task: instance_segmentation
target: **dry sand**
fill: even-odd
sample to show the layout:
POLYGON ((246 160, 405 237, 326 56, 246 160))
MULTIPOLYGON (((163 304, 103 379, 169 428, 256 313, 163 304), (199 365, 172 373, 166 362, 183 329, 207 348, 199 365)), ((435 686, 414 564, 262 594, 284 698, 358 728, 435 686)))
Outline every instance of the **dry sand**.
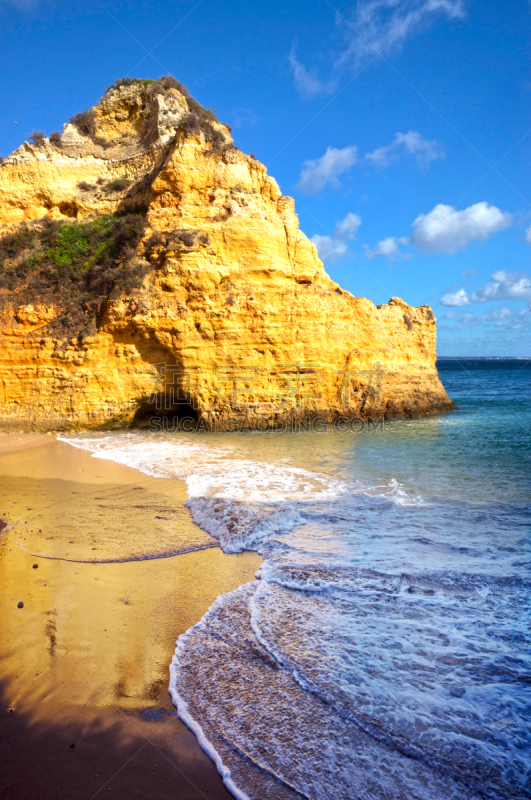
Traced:
POLYGON ((91 800, 96 797, 177 799, 230 798, 214 766, 185 726, 179 720, 167 694, 169 666, 177 637, 199 620, 216 597, 253 578, 261 560, 255 553, 224 555, 214 540, 194 525, 182 504, 185 496, 183 483, 152 479, 126 467, 97 459, 51 437, 27 434, 0 437, 0 518, 9 524, 0 533, 0 764, 0 796, 14 800, 91 800), (140 558, 148 551, 165 551, 172 546, 179 550, 198 546, 206 549, 162 558, 109 563, 89 563, 104 559, 140 558))

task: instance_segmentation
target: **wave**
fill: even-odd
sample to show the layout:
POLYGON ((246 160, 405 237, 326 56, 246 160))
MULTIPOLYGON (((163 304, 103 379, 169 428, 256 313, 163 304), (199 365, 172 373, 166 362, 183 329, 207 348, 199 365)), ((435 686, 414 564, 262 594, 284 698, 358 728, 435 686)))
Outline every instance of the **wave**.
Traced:
POLYGON ((157 434, 126 433, 116 434, 62 435, 57 439, 89 452, 95 457, 109 460, 137 469, 145 474, 159 478, 176 478, 186 481, 190 497, 213 496, 249 503, 303 501, 322 501, 335 498, 347 492, 385 498, 399 506, 413 506, 424 505, 426 501, 419 495, 408 490, 394 479, 383 485, 361 486, 285 464, 286 459, 269 462, 261 462, 241 457, 239 447, 224 445, 214 446, 175 437, 165 438, 157 434))
POLYGON ((61 437, 63 441, 160 478, 178 478, 187 482, 191 518, 229 553, 253 548, 265 557, 256 581, 218 599, 201 621, 179 639, 171 668, 170 691, 181 715, 217 765, 228 788, 239 798, 274 800, 295 797, 342 798, 417 798, 423 800, 469 797, 530 798, 531 744, 529 721, 531 670, 529 623, 529 582, 521 573, 529 549, 522 536, 524 517, 495 508, 467 509, 463 504, 430 500, 392 479, 381 485, 364 485, 297 467, 285 459, 255 461, 241 446, 196 442, 184 437, 130 433, 61 437))

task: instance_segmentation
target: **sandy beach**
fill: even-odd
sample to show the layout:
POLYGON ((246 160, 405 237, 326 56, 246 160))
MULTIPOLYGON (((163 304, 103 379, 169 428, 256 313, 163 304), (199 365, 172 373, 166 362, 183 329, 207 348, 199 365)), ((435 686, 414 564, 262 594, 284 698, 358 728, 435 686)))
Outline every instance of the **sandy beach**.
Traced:
POLYGON ((168 696, 168 669, 178 636, 199 620, 216 597, 252 579, 262 559, 256 554, 225 555, 213 539, 193 524, 185 507, 184 483, 152 479, 132 469, 98 459, 46 435, 23 434, 0 437, 0 518, 7 524, 0 533, 0 632, 1 734, 4 765, 0 777, 0 794, 13 800, 43 798, 47 800, 138 797, 145 798, 230 798, 214 766, 188 729, 180 722, 168 696), (166 555, 145 560, 147 552, 166 555), (179 554, 167 556, 172 546, 179 554))

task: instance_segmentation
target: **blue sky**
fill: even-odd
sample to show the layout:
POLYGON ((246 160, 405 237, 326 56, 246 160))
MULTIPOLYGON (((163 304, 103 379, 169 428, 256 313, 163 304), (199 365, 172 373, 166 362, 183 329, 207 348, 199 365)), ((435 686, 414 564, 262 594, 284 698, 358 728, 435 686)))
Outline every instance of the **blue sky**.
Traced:
POLYGON ((0 0, 1 73, 0 156, 6 156, 35 129, 60 130, 70 115, 94 104, 117 76, 152 77, 171 72, 203 103, 232 125, 236 144, 265 163, 284 193, 294 196, 302 230, 316 241, 329 275, 350 291, 381 304, 396 295, 414 305, 431 304, 438 318, 439 355, 531 355, 531 185, 528 175, 531 146, 529 46, 531 6, 522 0, 360 0, 351 3, 322 0, 185 0, 172 2, 116 0, 0 0))

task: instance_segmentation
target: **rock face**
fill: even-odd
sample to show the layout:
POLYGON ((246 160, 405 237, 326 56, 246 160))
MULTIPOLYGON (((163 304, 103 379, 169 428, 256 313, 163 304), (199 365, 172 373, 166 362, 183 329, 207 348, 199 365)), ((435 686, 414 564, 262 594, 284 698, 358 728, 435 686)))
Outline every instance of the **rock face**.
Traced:
POLYGON ((278 425, 288 420, 312 417, 330 421, 342 416, 378 419, 431 413, 452 408, 435 368, 435 319, 429 307, 412 308, 397 297, 378 307, 341 289, 326 274, 315 247, 299 229, 293 200, 282 193, 261 162, 233 147, 229 128, 217 122, 179 88, 138 82, 111 90, 78 124, 66 123, 60 140, 24 144, 0 165, 0 235, 7 235, 25 223, 38 229, 45 218, 76 222, 145 208, 147 228, 135 252, 128 257, 145 266, 142 283, 129 292, 115 290, 101 303, 94 329, 59 331, 53 324, 62 314, 61 302, 37 293, 29 299, 22 286, 0 289, 3 310, 0 322, 0 430, 52 430, 121 427, 144 422, 151 416, 196 419, 209 426, 241 424, 278 425))

